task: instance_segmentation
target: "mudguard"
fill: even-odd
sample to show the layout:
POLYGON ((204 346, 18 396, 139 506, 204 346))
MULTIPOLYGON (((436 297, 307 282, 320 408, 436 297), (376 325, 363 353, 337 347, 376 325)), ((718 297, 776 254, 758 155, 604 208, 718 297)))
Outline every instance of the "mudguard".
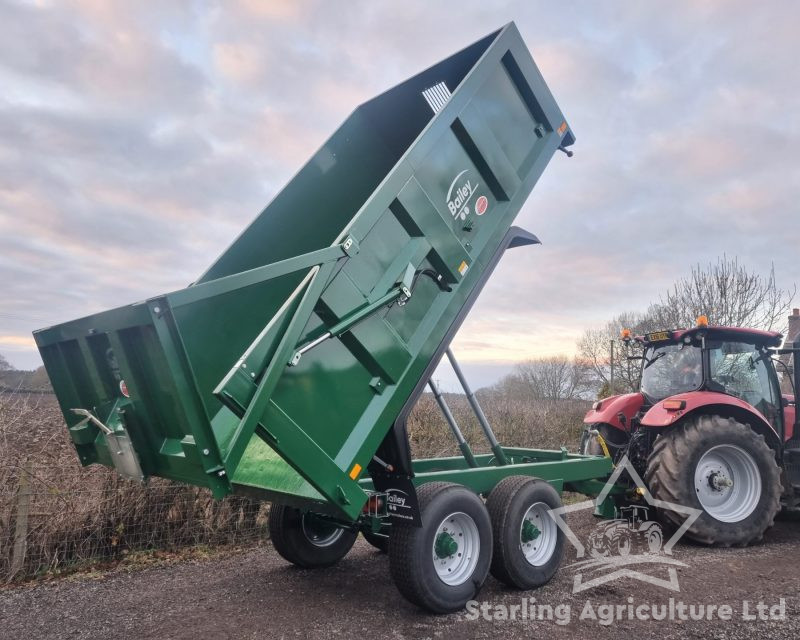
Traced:
POLYGON ((631 393, 608 397, 598 402, 588 411, 583 420, 584 424, 605 423, 625 432, 629 431, 632 417, 636 415, 644 403, 644 396, 640 393, 631 393), (621 412, 626 418, 625 426, 618 417, 621 412))
POLYGON ((708 391, 695 391, 687 393, 678 394, 656 403, 641 419, 641 426, 649 428, 663 428, 671 426, 686 417, 693 414, 710 414, 727 415, 742 422, 748 423, 756 431, 763 434, 772 447, 780 446, 781 440, 779 435, 775 429, 762 414, 750 404, 736 397, 721 393, 708 391), (680 409, 667 409, 663 406, 665 402, 671 403, 683 402, 684 406, 680 409))

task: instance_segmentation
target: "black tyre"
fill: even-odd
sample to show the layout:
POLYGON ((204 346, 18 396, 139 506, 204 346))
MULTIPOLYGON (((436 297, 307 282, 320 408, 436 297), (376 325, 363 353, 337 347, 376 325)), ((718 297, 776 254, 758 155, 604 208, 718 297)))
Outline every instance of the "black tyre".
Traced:
POLYGON ((645 522, 641 532, 642 536, 642 549, 644 553, 657 554, 661 551, 663 544, 663 531, 658 523, 654 522, 645 522))
POLYGON ((388 553, 389 536, 386 534, 362 531, 362 535, 369 544, 383 553, 388 553))
POLYGON ((625 557, 629 556, 634 548, 634 540, 629 531, 625 529, 621 529, 616 531, 610 542, 611 549, 612 549, 615 556, 625 557))
POLYGON ((584 455, 590 455, 603 456, 605 454, 598 440, 590 431, 597 430, 606 442, 612 459, 616 461, 620 458, 624 446, 628 439, 628 435, 624 432, 608 424, 602 423, 594 423, 586 426, 583 432, 580 443, 580 453, 584 455))
POLYGON ((331 566, 345 556, 352 547, 357 537, 357 532, 339 527, 327 520, 309 512, 285 505, 273 504, 270 509, 269 522, 269 531, 274 548, 286 560, 302 568, 314 568, 331 566))
MULTIPOLYGON (((686 536, 696 542, 726 546, 743 546, 762 539, 764 533, 773 523, 780 506, 780 473, 773 450, 767 445, 763 436, 754 432, 750 427, 730 418, 718 416, 701 416, 676 427, 658 438, 650 455, 645 479, 654 498, 702 510, 702 515, 687 529, 686 536)), ((687 520, 685 515, 666 509, 659 509, 659 518, 671 529, 679 527, 687 520)))
POLYGON ((497 484, 488 497, 487 504, 492 523, 494 543, 491 570, 493 576, 507 585, 521 589, 531 589, 544 585, 553 577, 564 555, 565 535, 548 512, 563 506, 556 490, 545 481, 525 476, 511 476, 497 484))
POLYGON ((449 483, 436 482, 421 485, 417 490, 423 527, 415 527, 403 524, 393 524, 389 544, 390 573, 400 593, 411 602, 434 613, 446 613, 458 611, 477 595, 488 575, 492 552, 492 530, 489 515, 481 498, 463 486, 449 483))

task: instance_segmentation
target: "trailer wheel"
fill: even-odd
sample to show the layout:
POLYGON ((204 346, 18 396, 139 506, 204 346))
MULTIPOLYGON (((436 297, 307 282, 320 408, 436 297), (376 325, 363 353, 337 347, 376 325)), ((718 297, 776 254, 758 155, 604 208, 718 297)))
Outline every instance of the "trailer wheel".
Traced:
POLYGON ((492 550, 492 530, 489 515, 481 498, 461 485, 439 482, 431 482, 420 486, 417 491, 422 522, 422 527, 393 523, 389 544, 390 573, 400 593, 411 602, 434 613, 446 613, 458 611, 477 595, 488 575, 492 550))
POLYGON ((378 550, 383 553, 388 553, 389 539, 389 535, 370 532, 362 531, 362 535, 369 544, 378 550))
POLYGON ((563 557, 565 536, 549 512, 562 506, 558 492, 548 483, 540 479, 524 476, 511 476, 497 484, 488 497, 487 504, 493 527, 494 550, 491 567, 492 575, 505 584, 521 589, 531 589, 544 585, 553 577, 563 557))
MULTIPOLYGON (((699 417, 676 427, 658 438, 649 457, 645 478, 651 492, 657 499, 701 509, 703 513, 686 532, 686 537, 704 544, 732 545, 743 546, 762 539, 764 533, 773 523, 780 506, 781 482, 774 451, 767 445, 763 436, 756 433, 748 426, 729 418, 713 415, 699 417)), ((659 511, 660 518, 668 527, 679 528, 686 519, 683 514, 665 509, 659 511)))
POLYGON ((269 531, 274 548, 285 560, 302 568, 319 568, 333 565, 346 555, 352 547, 357 537, 357 532, 339 527, 327 520, 309 512, 285 505, 273 504, 270 509, 269 522, 269 531))

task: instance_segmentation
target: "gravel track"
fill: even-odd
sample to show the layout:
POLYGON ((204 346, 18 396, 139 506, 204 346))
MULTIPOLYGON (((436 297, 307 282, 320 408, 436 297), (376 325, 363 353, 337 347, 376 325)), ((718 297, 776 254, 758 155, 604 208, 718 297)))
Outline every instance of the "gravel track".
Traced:
MULTIPOLYGON (((716 549, 680 544, 674 550, 674 558, 688 566, 678 567, 679 593, 626 577, 573 595, 574 569, 567 566, 577 561, 575 550, 570 547, 561 570, 550 584, 540 590, 523 594, 508 589, 490 577, 479 597, 493 606, 521 605, 522 598, 535 598, 538 604, 570 606, 570 618, 566 625, 553 620, 500 620, 470 619, 467 613, 439 616, 424 614, 401 598, 389 578, 388 559, 361 540, 340 564, 323 571, 300 570, 287 565, 269 546, 234 554, 224 553, 207 558, 136 570, 118 569, 0 590, 0 638, 88 638, 164 638, 177 639, 382 637, 391 638, 487 638, 502 634, 508 638, 530 638, 542 634, 558 638, 747 638, 795 639, 800 638, 800 522, 778 521, 761 544, 744 549, 716 549), (599 604, 629 605, 629 597, 635 605, 666 604, 670 598, 688 604, 727 604, 733 608, 732 620, 655 622, 624 618, 605 626, 600 620, 580 619, 588 600, 597 615, 599 604), (759 601, 776 606, 785 598, 785 620, 742 620, 742 603, 747 600, 753 614, 759 601)), ((596 522, 584 511, 571 517, 570 526, 585 539, 596 522)), ((665 576, 665 567, 643 567, 649 574, 665 576)))

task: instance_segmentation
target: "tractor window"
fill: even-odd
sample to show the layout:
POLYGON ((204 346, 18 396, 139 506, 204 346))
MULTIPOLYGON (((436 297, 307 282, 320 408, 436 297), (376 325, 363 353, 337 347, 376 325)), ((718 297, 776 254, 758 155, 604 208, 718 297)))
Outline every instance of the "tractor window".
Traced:
POLYGON ((776 388, 770 375, 769 358, 751 344, 723 342, 709 349, 710 359, 710 378, 724 387, 726 393, 747 402, 764 415, 771 424, 776 424, 780 403, 776 388))
POLYGON ((641 391, 652 401, 658 401, 676 394, 691 391, 700 387, 703 379, 702 372, 701 349, 692 346, 681 344, 674 344, 646 350, 641 382, 641 391))

